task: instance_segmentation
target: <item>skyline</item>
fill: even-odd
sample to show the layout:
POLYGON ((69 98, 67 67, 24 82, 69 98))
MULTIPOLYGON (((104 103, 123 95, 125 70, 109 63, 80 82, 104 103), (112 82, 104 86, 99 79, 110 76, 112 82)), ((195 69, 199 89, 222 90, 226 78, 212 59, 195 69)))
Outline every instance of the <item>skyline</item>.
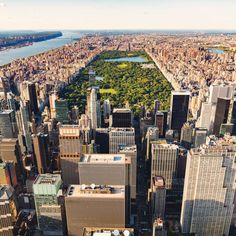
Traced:
POLYGON ((68 29, 79 30, 122 30, 140 30, 144 29, 149 30, 224 30, 229 31, 236 30, 236 17, 234 17, 234 10, 236 7, 236 2, 232 0, 228 0, 224 1, 220 0, 209 0, 205 1, 201 0, 182 0, 176 1, 172 0, 168 0, 164 2, 159 0, 149 0, 145 1, 141 0, 136 1, 132 0, 126 1, 122 0, 118 3, 114 0, 99 0, 95 2, 93 0, 83 1, 79 0, 59 1, 54 0, 48 1, 44 0, 40 1, 24 0, 20 1, 14 0, 0 0, 0 30, 64 30, 68 29))

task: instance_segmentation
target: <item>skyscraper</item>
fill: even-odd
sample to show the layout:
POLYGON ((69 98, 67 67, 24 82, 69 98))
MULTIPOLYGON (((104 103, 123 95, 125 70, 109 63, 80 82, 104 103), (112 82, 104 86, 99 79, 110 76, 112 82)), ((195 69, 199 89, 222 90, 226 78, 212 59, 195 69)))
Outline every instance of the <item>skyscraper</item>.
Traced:
POLYGON ((189 123, 190 122, 186 122, 181 129, 181 134, 180 141, 181 145, 187 149, 191 149, 190 148, 193 142, 193 124, 189 123))
POLYGON ((115 185, 107 186, 100 186, 95 184, 90 186, 88 185, 71 185, 68 190, 65 199, 66 214, 67 220, 68 231, 68 235, 73 236, 83 236, 83 228, 93 226, 93 227, 114 228, 118 227, 121 228, 125 228, 127 224, 129 219, 129 215, 127 213, 129 201, 127 194, 126 196, 125 186, 119 186, 115 185))
POLYGON ((190 93, 189 91, 172 91, 171 94, 171 101, 170 116, 171 114, 170 121, 170 128, 179 132, 179 134, 184 123, 187 121, 189 109, 189 105, 190 93))
POLYGON ((16 125, 15 114, 13 110, 3 110, 5 111, 0 111, 0 135, 1 135, 5 138, 15 138, 17 135, 17 129, 16 125))
POLYGON ((109 129, 109 153, 117 153, 119 149, 119 146, 126 146, 135 145, 135 132, 134 128, 113 128, 109 129))
POLYGON ((56 236, 64 235, 63 230, 65 233, 65 222, 63 222, 64 216, 64 209, 62 197, 62 189, 61 191, 62 181, 60 175, 44 174, 38 176, 33 185, 33 189, 35 202, 36 211, 39 229, 43 231, 44 235, 58 235, 56 236))
POLYGON ((49 148, 48 146, 49 142, 49 138, 47 134, 39 133, 37 135, 33 135, 32 139, 33 139, 34 154, 35 154, 37 169, 38 169, 38 173, 41 174, 47 173, 49 170, 50 165, 49 154, 49 148))
POLYGON ((215 135, 219 135, 220 129, 221 124, 227 123, 228 115, 229 113, 230 99, 224 98, 218 98, 217 101, 215 116, 214 121, 213 132, 215 135))
POLYGON ((87 114, 91 120, 91 124, 93 130, 94 129, 101 127, 101 117, 100 100, 99 87, 92 87, 88 89, 87 102, 87 114))
POLYGON ((216 145, 212 146, 206 146, 196 149, 192 149, 188 154, 186 171, 181 218, 182 233, 194 233, 199 236, 212 235, 217 236, 228 235, 234 208, 234 203, 236 172, 235 156, 236 152, 236 146, 229 140, 223 140, 219 141, 216 141, 216 145))
POLYGON ((62 178, 65 185, 74 184, 78 184, 79 182, 78 167, 78 163, 80 159, 82 151, 82 139, 81 130, 79 126, 77 125, 63 125, 59 127, 59 134, 60 156, 60 162, 62 174, 62 178))
POLYGON ((111 113, 111 105, 109 99, 105 99, 107 100, 104 100, 103 107, 103 115, 104 119, 110 118, 109 117, 111 113))
POLYGON ((114 127, 127 128, 132 127, 132 121, 133 117, 132 112, 130 109, 122 108, 118 109, 114 109, 112 113, 111 118, 110 126, 114 127))
POLYGON ((4 162, 0 163, 0 186, 7 185, 9 185, 13 187, 16 187, 17 183, 17 179, 16 175, 15 166, 13 162, 4 162))
POLYGON ((194 133, 194 147, 196 148, 201 146, 201 145, 206 143, 207 131, 207 129, 203 128, 195 128, 194 133))
POLYGON ((63 123, 61 124, 65 124, 69 122, 69 113, 68 104, 67 100, 59 99, 58 98, 55 102, 56 115, 56 119, 57 121, 63 123))

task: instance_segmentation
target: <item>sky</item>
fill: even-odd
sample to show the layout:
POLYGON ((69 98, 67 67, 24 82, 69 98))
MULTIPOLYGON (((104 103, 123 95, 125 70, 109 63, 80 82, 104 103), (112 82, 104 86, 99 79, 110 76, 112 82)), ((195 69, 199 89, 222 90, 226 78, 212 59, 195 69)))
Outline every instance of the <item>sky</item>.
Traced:
POLYGON ((0 30, 54 30, 77 29, 83 30, 98 29, 104 29, 108 30, 117 29, 151 29, 168 30, 172 29, 179 30, 236 30, 236 0, 0 0, 0 30))

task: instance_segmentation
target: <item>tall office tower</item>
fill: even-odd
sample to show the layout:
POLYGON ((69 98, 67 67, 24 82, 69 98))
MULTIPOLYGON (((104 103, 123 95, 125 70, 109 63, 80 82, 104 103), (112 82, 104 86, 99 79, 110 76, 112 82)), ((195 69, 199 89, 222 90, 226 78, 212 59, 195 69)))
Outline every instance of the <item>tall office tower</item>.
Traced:
POLYGON ((0 164, 0 185, 9 185, 13 187, 16 187, 17 185, 17 179, 16 175, 15 166, 13 162, 3 162, 1 163, 0 164))
POLYGON ((133 146, 120 146, 118 152, 120 154, 125 154, 126 156, 131 158, 130 176, 130 185, 131 201, 135 201, 136 199, 137 185, 136 187, 137 177, 137 146, 135 145, 131 145, 133 146))
POLYGON ((171 94, 171 100, 170 119, 170 128, 179 132, 179 134, 184 123, 187 121, 189 109, 189 105, 190 93, 189 91, 172 91, 171 94))
POLYGON ((5 138, 12 138, 16 137, 17 133, 17 129, 16 125, 15 114, 13 110, 3 110, 5 111, 0 111, 0 135, 4 137, 5 138))
POLYGON ((38 107, 38 103, 37 98, 38 98, 37 94, 36 87, 35 83, 29 83, 28 81, 29 100, 30 102, 31 111, 35 113, 33 114, 38 114, 39 110, 38 107))
POLYGON ((91 226, 96 227, 123 228, 127 225, 129 216, 127 213, 129 206, 129 200, 125 190, 125 186, 100 186, 95 184, 90 186, 86 185, 71 185, 68 190, 65 200, 66 213, 67 221, 68 235, 73 236, 83 236, 83 229, 91 226))
POLYGON ((147 129, 146 138, 144 142, 143 141, 144 145, 143 149, 146 150, 146 159, 149 160, 150 160, 151 154, 151 146, 152 142, 158 141, 159 137, 159 129, 156 127, 150 127, 147 129))
POLYGON ((132 127, 133 118, 132 111, 129 109, 122 108, 120 109, 113 109, 113 113, 112 111, 110 126, 113 127, 127 128, 132 127))
POLYGON ((162 112, 156 112, 155 115, 155 121, 154 125, 158 128, 159 132, 159 136, 162 137, 166 136, 165 135, 166 128, 167 122, 167 115, 165 118, 165 114, 162 112))
POLYGON ((209 95, 209 101, 208 101, 209 103, 216 104, 218 102, 218 98, 224 98, 231 99, 233 94, 233 86, 229 85, 228 86, 222 85, 211 85, 209 89, 210 94, 209 95))
POLYGON ((167 189, 170 189, 174 188, 174 185, 176 181, 177 177, 178 162, 179 148, 177 145, 173 144, 152 144, 152 149, 151 147, 152 153, 151 174, 151 179, 155 177, 156 176, 161 176, 163 177, 165 181, 165 185, 167 189))
POLYGON ((96 183, 98 185, 124 185, 128 191, 126 193, 130 195, 132 182, 131 163, 131 158, 123 154, 88 154, 82 156, 78 164, 79 176, 79 183, 80 185, 84 184, 89 185, 96 183))
POLYGON ((83 114, 82 114, 80 119, 79 120, 79 126, 81 130, 82 134, 83 143, 86 144, 90 144, 91 142, 92 137, 93 139, 93 135, 91 127, 91 121, 89 117, 87 115, 83 114))
POLYGON ((69 122, 69 113, 68 104, 67 100, 59 99, 58 98, 55 102, 56 116, 56 120, 61 123, 65 123, 65 124, 69 122))
POLYGON ((30 113, 34 112, 36 114, 39 112, 38 105, 37 97, 38 99, 35 83, 30 83, 32 82, 24 81, 26 82, 22 82, 20 86, 20 95, 22 100, 25 101, 29 101, 30 103, 30 113))
POLYGON ((17 205, 14 194, 14 188, 8 185, 6 186, 0 186, 0 235, 3 236, 14 236, 14 225, 16 221, 17 217, 17 205))
POLYGON ((87 227, 83 229, 83 234, 82 236, 116 236, 134 236, 134 229, 130 228, 110 228, 106 227, 101 228, 95 227, 87 227))
POLYGON ((160 176, 154 176, 152 180, 151 187, 149 190, 149 198, 151 209, 152 218, 153 220, 159 217, 163 218, 165 217, 165 213, 166 195, 166 191, 164 179, 160 176))
POLYGON ((194 130, 193 124, 192 124, 188 122, 186 122, 181 129, 181 133, 180 142, 183 147, 187 149, 190 149, 193 142, 193 128, 194 130))
POLYGON ((211 131, 213 127, 213 119, 212 114, 214 109, 212 104, 211 103, 203 102, 201 108, 201 112, 199 120, 199 127, 201 127, 205 128, 209 131, 211 131))
POLYGON ((50 168, 50 164, 49 149, 49 139, 48 134, 39 133, 37 134, 32 136, 33 141, 33 145, 36 162, 37 168, 39 174, 43 174, 49 172, 50 168))
POLYGON ((57 99, 58 99, 58 97, 55 91, 53 91, 53 92, 49 94, 49 100, 50 110, 51 118, 54 119, 56 118, 56 108, 55 104, 57 99))
POLYGON ((18 136, 19 142, 23 153, 24 152, 30 153, 33 151, 32 144, 31 132, 30 128, 29 123, 30 118, 29 113, 27 106, 27 105, 24 101, 20 101, 20 110, 16 112, 16 119, 18 130, 18 136))
POLYGON ((107 128, 98 128, 96 129, 95 138, 95 142, 98 146, 99 144, 99 153, 109 153, 109 129, 107 128))
POLYGON ((160 110, 160 106, 161 104, 159 100, 157 99, 155 100, 154 101, 154 114, 155 114, 160 110))
POLYGON ((194 147, 196 148, 201 146, 201 145, 206 143, 207 131, 207 129, 203 128, 195 128, 194 135, 194 147))
POLYGON ((135 145, 135 132, 134 128, 111 128, 109 131, 109 153, 117 153, 119 149, 119 146, 126 146, 135 145))
POLYGON ((107 100, 104 100, 103 107, 103 115, 104 119, 108 119, 111 113, 111 105, 109 99, 105 99, 107 100))
POLYGON ((24 174, 24 172, 22 160, 22 155, 20 147, 17 139, 0 139, 0 160, 2 160, 4 162, 13 162, 15 166, 17 176, 18 180, 22 179, 24 174))
MULTIPOLYGON (((229 231, 234 208, 234 204, 236 172, 236 165, 235 161, 236 147, 230 140, 221 140, 216 142, 216 144, 212 146, 203 146, 199 149, 193 149, 189 152, 187 160, 186 174, 185 178, 183 199, 181 215, 181 225, 183 233, 193 233, 200 236, 212 235, 216 236, 229 235, 229 231)), ((236 222, 231 222, 235 224, 236 222)))
POLYGON ((215 135, 219 135, 220 129, 221 124, 227 123, 228 116, 230 103, 230 99, 224 98, 218 98, 216 108, 215 116, 214 121, 213 132, 215 135))
POLYGON ((37 177, 33 185, 33 189, 35 204, 36 211, 38 224, 39 229, 43 231, 44 235, 53 235, 58 236, 63 235, 65 225, 64 218, 64 210, 62 192, 62 181, 60 175, 52 174, 42 174, 37 177))
POLYGON ((82 150, 82 139, 80 127, 77 125, 62 125, 59 129, 59 134, 60 156, 60 162, 62 174, 62 178, 65 185, 67 186, 71 184, 79 184, 78 163, 79 161, 81 156, 82 150))
POLYGON ((92 87, 88 89, 87 104, 87 114, 91 120, 91 124, 93 130, 94 129, 101 127, 101 115, 100 104, 100 100, 99 87, 92 87))

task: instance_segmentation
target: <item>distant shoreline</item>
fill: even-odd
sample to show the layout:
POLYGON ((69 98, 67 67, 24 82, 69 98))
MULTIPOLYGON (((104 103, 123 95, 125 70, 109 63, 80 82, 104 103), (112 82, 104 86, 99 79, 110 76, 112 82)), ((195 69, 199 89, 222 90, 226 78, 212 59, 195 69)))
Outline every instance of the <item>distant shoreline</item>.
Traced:
POLYGON ((29 46, 36 42, 40 42, 60 37, 63 35, 62 32, 58 31, 59 32, 43 32, 28 34, 22 35, 18 35, 0 36, 0 52, 18 48, 25 47, 29 46))

